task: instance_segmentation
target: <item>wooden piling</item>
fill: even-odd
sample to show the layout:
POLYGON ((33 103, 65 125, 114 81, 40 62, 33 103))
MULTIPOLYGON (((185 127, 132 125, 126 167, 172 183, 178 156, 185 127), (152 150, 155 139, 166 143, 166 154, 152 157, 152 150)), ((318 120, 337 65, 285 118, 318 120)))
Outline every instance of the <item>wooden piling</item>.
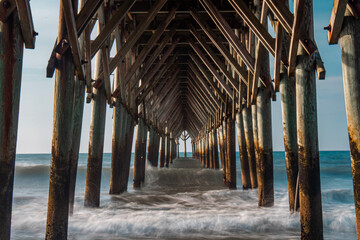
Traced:
POLYGON ((149 162, 151 165, 152 166, 156 166, 157 163, 157 161, 155 165, 155 134, 154 130, 152 126, 150 126, 149 129, 148 141, 147 146, 147 153, 146 158, 148 163, 149 162))
POLYGON ((212 131, 213 147, 213 155, 214 167, 215 169, 219 169, 219 158, 218 143, 217 132, 215 128, 213 128, 212 131))
POLYGON ((223 174, 223 180, 225 184, 226 182, 226 161, 224 151, 224 142, 222 126, 221 124, 218 129, 217 128, 219 142, 219 146, 220 156, 221 166, 223 174))
POLYGON ((244 130, 244 135, 245 139, 248 158, 250 176, 251 184, 251 188, 257 188, 258 184, 257 183, 257 179, 256 160, 253 134, 252 121, 252 117, 251 108, 244 106, 242 110, 242 114, 244 130))
MULTIPOLYGON (((315 63, 312 57, 308 55, 301 45, 297 50, 296 68, 296 98, 297 126, 299 169, 299 193, 300 207, 301 239, 323 239, 323 231, 322 210, 320 176, 318 139, 317 118, 316 88, 315 73, 315 63)), ((302 17, 306 18, 307 24, 298 23, 302 27, 297 31, 302 31, 302 34, 306 34, 312 40, 314 35, 313 28, 313 0, 305 0, 304 5, 306 14, 302 17)))
POLYGON ((121 168, 121 172, 120 177, 121 175, 120 191, 123 192, 127 190, 129 177, 130 173, 130 167, 132 152, 133 137, 134 135, 135 122, 130 114, 127 114, 126 129, 125 137, 124 156, 125 163, 123 168, 121 168))
POLYGON ((207 135, 208 137, 208 147, 209 163, 209 168, 214 168, 213 150, 213 142, 212 138, 211 129, 210 129, 207 135))
MULTIPOLYGON (((67 51, 60 59, 60 66, 55 71, 55 83, 54 106, 52 152, 51 160, 49 192, 47 218, 46 232, 45 239, 67 239, 69 200, 70 176, 70 151, 72 143, 72 129, 74 94, 74 65, 71 51, 67 51)), ((63 13, 64 7, 61 1, 60 5, 58 38, 59 42, 66 34, 66 26, 63 13)))
POLYGON ((122 168, 124 168, 125 157, 124 154, 125 141, 126 141, 125 137, 126 131, 126 109, 122 105, 118 99, 113 106, 113 115, 112 144, 111 167, 110 183, 110 187, 109 194, 119 194, 122 192, 121 181, 121 176, 122 168))
POLYGON ((170 137, 168 132, 165 136, 165 167, 167 168, 169 167, 170 159, 170 137))
POLYGON ((229 189, 235 189, 237 188, 236 183, 236 162, 235 141, 235 122, 233 118, 232 118, 230 113, 230 116, 227 116, 226 123, 226 146, 227 166, 226 174, 227 178, 227 185, 229 189))
POLYGON ((170 152, 169 155, 170 153, 169 162, 171 165, 173 162, 174 152, 173 143, 174 145, 173 141, 173 137, 172 132, 170 132, 169 139, 169 148, 170 152))
MULTIPOLYGON (((5 22, 0 21, 0 54, 0 102, 0 122, 1 126, 0 135, 1 146, 0 157, 0 239, 10 240, 12 203, 14 179, 14 173, 16 149, 19 108, 22 69, 23 49, 24 43, 21 32, 17 11, 15 9, 5 22)), ((65 131, 63 134, 69 136, 69 131, 65 131)), ((67 228, 64 223, 61 227, 67 228)), ((63 190, 67 187, 63 185, 63 190)), ((67 214, 63 217, 67 219, 67 214)), ((65 161, 68 163, 67 156, 65 161)), ((70 90, 65 93, 72 92, 70 90)), ((68 120, 70 116, 66 116, 68 120)), ((73 99, 69 98, 70 102, 73 99)), ((59 174, 64 173, 60 171, 59 174)))
POLYGON ((160 152, 160 168, 163 168, 165 165, 165 136, 163 133, 161 136, 160 152))
POLYGON ((360 127, 360 70, 360 47, 358 42, 360 31, 360 21, 347 13, 346 12, 340 37, 342 59, 343 77, 344 91, 346 107, 347 118, 351 158, 351 162, 353 178, 353 184, 355 207, 356 220, 357 238, 360 239, 360 127))
MULTIPOLYGON (((87 207, 99 207, 100 203, 101 174, 102 170, 103 151, 104 139, 105 124, 106 116, 106 104, 107 98, 104 84, 97 89, 93 88, 93 94, 92 109, 90 131, 89 145, 88 158, 85 191, 84 205, 87 207)), ((102 71, 103 67, 102 60, 102 54, 100 49, 96 56, 95 63, 95 72, 94 74, 96 80, 102 71)))
POLYGON ((144 159, 142 148, 143 148, 144 134, 144 128, 145 128, 143 120, 139 117, 138 124, 136 130, 135 151, 134 160, 133 181, 133 187, 136 188, 140 188, 141 185, 143 172, 142 171, 144 159))
POLYGON ((280 77, 280 86, 281 100, 282 114, 283 130, 285 150, 285 154, 287 175, 288 187, 289 203, 289 207, 291 212, 298 210, 299 206, 298 194, 296 194, 296 190, 298 171, 298 151, 297 140, 296 117, 296 99, 295 80, 294 76, 289 78, 286 70, 283 66, 283 71, 280 77), (298 204, 295 207, 295 201, 298 204), (294 198, 297 196, 297 199, 294 198))
POLYGON ((243 120, 241 112, 236 113, 236 120, 237 132, 239 148, 240 158, 241 169, 242 185, 243 189, 247 189, 251 188, 251 180, 249 166, 248 154, 247 153, 245 137, 244 129, 243 120))

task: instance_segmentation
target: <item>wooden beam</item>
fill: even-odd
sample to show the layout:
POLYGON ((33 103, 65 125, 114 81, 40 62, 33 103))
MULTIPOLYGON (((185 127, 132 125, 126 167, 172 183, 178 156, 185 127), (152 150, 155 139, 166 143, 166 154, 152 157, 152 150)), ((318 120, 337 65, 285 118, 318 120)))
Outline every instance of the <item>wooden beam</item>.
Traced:
MULTIPOLYGON (((164 32, 167 27, 172 20, 175 16, 176 10, 178 8, 173 8, 168 15, 164 21, 162 22, 148 41, 148 44, 145 46, 137 57, 134 64, 130 67, 129 71, 127 71, 125 78, 125 83, 127 83, 130 79, 133 76, 140 66, 144 61, 146 57, 164 32)), ((175 30, 171 30, 174 32, 175 34, 175 30)))
MULTIPOLYGON (((190 26, 190 31, 193 35, 210 57, 220 70, 230 82, 234 89, 237 89, 239 84, 239 81, 236 80, 226 68, 225 64, 219 59, 209 45, 207 45, 205 41, 198 32, 196 32, 195 28, 192 26, 190 26)), ((248 76, 241 76, 242 79, 246 79, 244 78, 248 76)))
POLYGON ((330 22, 328 27, 328 40, 329 44, 337 44, 340 36, 340 34, 342 27, 346 9, 347 9, 347 5, 348 1, 346 0, 334 0, 334 3, 331 15, 330 22))
POLYGON ((190 53, 190 57, 197 67, 196 67, 190 62, 189 61, 189 66, 191 69, 195 74, 195 75, 199 77, 199 76, 203 75, 206 80, 211 86, 216 93, 217 93, 220 98, 222 102, 226 102, 226 97, 212 80, 211 76, 208 73, 202 65, 199 59, 195 56, 191 54, 190 53), (199 72, 200 69, 201 75, 199 72))
POLYGON ((37 33, 34 31, 34 27, 33 22, 30 6, 30 4, 28 0, 15 0, 17 8, 19 18, 23 37, 26 49, 27 48, 34 49, 35 47, 35 37, 37 33))
POLYGON ((274 56, 275 56, 275 41, 271 36, 266 28, 261 24, 259 20, 251 11, 243 0, 228 0, 228 1, 233 7, 240 16, 253 32, 256 36, 262 43, 269 52, 274 56))
MULTIPOLYGON (((256 59, 255 65, 255 69, 253 75, 253 84, 252 89, 251 102, 252 104, 256 104, 256 100, 258 89, 259 78, 261 73, 263 56, 265 50, 261 42, 259 41, 258 40, 256 51, 256 55, 255 59, 256 59)), ((260 22, 265 26, 266 26, 267 22, 267 18, 268 8, 265 2, 263 2, 260 22)), ((265 76, 265 79, 269 77, 265 76)))
POLYGON ((93 42, 92 41, 91 48, 91 58, 93 58, 98 50, 99 50, 114 30, 119 24, 126 15, 136 1, 137 0, 126 0, 111 18, 93 42))
POLYGON ((229 51, 221 42, 207 24, 204 18, 203 18, 197 13, 195 9, 192 8, 190 12, 192 16, 211 41, 219 51, 222 55, 230 64, 240 76, 242 81, 246 84, 248 84, 247 81, 247 74, 248 74, 245 68, 240 66, 237 61, 233 57, 229 51))
POLYGON ((144 31, 156 16, 158 11, 160 10, 167 1, 168 0, 158 0, 149 11, 149 12, 146 17, 142 21, 133 33, 130 35, 125 44, 115 56, 110 63, 110 72, 113 72, 117 65, 122 61, 126 54, 134 45, 140 37, 144 31))
POLYGON ((62 0, 63 6, 63 12, 66 24, 67 32, 67 36, 69 41, 72 54, 74 62, 77 72, 77 74, 80 80, 85 80, 85 73, 82 64, 81 54, 75 22, 75 17, 72 5, 72 1, 70 0, 62 0))
POLYGON ((276 24, 276 38, 275 51, 274 70, 274 78, 275 92, 279 92, 280 80, 281 60, 282 51, 283 39, 283 29, 279 21, 276 24))
POLYGON ((211 64, 204 54, 201 51, 195 44, 193 40, 191 39, 189 39, 189 43, 195 52, 206 66, 210 71, 214 77, 215 77, 222 87, 231 98, 233 94, 233 90, 231 90, 230 86, 225 83, 225 82, 216 70, 211 64))
POLYGON ((249 53, 240 41, 236 36, 234 32, 225 19, 220 13, 217 9, 214 4, 211 0, 199 0, 200 2, 219 29, 228 41, 230 44, 241 57, 247 67, 253 72, 254 70, 254 64, 255 60, 254 59, 249 53))
POLYGON ((93 0, 91 1, 87 1, 84 6, 76 17, 76 24, 77 34, 80 36, 82 32, 83 32, 90 22, 93 17, 96 13, 98 9, 103 2, 102 0, 93 0))

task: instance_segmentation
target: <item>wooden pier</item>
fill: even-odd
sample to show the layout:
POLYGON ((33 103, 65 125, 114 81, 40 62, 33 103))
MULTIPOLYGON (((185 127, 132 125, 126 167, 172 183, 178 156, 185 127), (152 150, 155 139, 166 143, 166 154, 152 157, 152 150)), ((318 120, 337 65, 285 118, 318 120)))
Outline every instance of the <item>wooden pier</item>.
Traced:
MULTIPOLYGON (((84 205, 95 208, 101 206, 100 189, 106 111, 113 111, 111 180, 109 194, 120 194, 126 191, 129 177, 132 144, 135 139, 135 151, 133 188, 141 188, 146 174, 145 167, 146 161, 154 167, 167 168, 179 157, 179 141, 190 138, 193 158, 205 168, 222 169, 224 184, 230 189, 236 189, 236 150, 240 152, 242 186, 243 190, 259 188, 258 206, 271 208, 274 204, 273 154, 271 113, 271 101, 281 100, 290 211, 300 211, 301 239, 323 239, 323 232, 317 121, 316 78, 325 79, 325 68, 314 38, 313 0, 296 0, 292 10, 286 0, 181 0, 60 0, 58 35, 54 37, 55 44, 46 71, 48 78, 55 76, 54 112, 51 166, 46 232, 46 240, 67 239, 68 219, 73 210, 82 121, 91 121, 84 205), (83 119, 84 103, 92 104, 91 119, 83 119), (269 55, 274 58, 274 74, 270 73, 269 55), (271 35, 268 26, 275 32, 275 38, 271 35), (234 142, 237 136, 239 146, 234 142)), ((23 48, 35 48, 35 33, 29 0, 0 0, 0 188, 0 240, 10 240, 12 199, 22 68, 23 48)), ((360 96, 360 1, 335 0, 328 30, 329 44, 337 44, 340 38, 346 107, 351 155, 358 239, 360 239, 360 96)))

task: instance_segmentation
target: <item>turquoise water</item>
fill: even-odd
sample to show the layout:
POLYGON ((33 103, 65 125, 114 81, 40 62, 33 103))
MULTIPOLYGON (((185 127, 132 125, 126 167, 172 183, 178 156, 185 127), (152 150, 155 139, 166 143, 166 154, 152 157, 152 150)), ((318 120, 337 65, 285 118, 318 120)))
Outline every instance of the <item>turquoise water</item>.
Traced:
MULTIPOLYGON (((132 167, 129 182, 129 192, 118 196, 109 196, 111 154, 104 154, 102 180, 101 205, 99 209, 87 209, 83 207, 83 201, 86 171, 87 154, 80 154, 76 190, 75 211, 69 222, 69 239, 151 239, 155 238, 164 239, 187 239, 191 238, 218 239, 298 239, 300 232, 299 214, 289 214, 288 209, 287 187, 284 152, 274 152, 274 172, 275 204, 274 208, 257 208, 257 190, 243 191, 241 183, 239 155, 237 165, 237 180, 238 190, 232 191, 228 190, 223 186, 221 170, 213 170, 198 168, 158 169, 147 166, 145 185, 141 190, 132 190, 132 167)), ((43 239, 45 234, 47 202, 49 181, 50 154, 18 154, 16 160, 12 230, 12 239, 43 239)), ((354 205, 349 151, 321 151, 320 158, 324 229, 325 239, 356 239, 354 205)))

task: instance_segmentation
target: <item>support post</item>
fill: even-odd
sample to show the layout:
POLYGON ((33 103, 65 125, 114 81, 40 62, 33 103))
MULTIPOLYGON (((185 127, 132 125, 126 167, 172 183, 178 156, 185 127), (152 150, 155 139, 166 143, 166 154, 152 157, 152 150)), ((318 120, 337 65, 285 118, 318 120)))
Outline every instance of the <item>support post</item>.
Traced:
POLYGON ((174 150, 173 146, 174 142, 173 141, 173 137, 172 132, 170 132, 169 141, 169 146, 170 154, 169 163, 173 164, 171 163, 173 163, 174 150))
MULTIPOLYGON (((21 32, 21 28, 16 9, 8 18, 6 22, 0 22, 0 55, 0 114, 0 124, 1 128, 0 133, 1 148, 0 153, 0 239, 10 240, 13 190, 16 148, 19 110, 20 94, 22 70, 23 49, 24 43, 21 32)), ((64 213, 62 220, 66 218, 66 222, 62 223, 61 227, 67 228, 67 214, 64 213)), ((53 173, 62 175, 63 171, 57 171, 53 173)), ((61 134, 70 135, 68 130, 61 134)), ((66 184, 64 185, 59 184, 60 187, 66 188, 66 184)), ((70 96, 68 101, 73 101, 70 96)), ((69 120, 71 116, 65 116, 69 120)), ((70 94, 71 90, 65 93, 70 94)), ((65 142, 65 147, 69 147, 65 142)), ((67 156, 65 161, 68 162, 67 156)))
MULTIPOLYGON (((100 203, 101 174, 102 170, 103 151, 104 139, 105 126, 106 114, 106 104, 107 98, 104 84, 97 89, 95 87, 93 90, 92 112, 91 117, 90 134, 88 158, 85 191, 84 205, 87 207, 99 207, 100 203)), ((94 74, 96 80, 102 71, 103 66, 102 61, 102 55, 101 51, 104 51, 100 49, 96 56, 95 63, 95 72, 94 74)))
POLYGON ((282 66, 282 72, 280 76, 280 86, 281 100, 282 114, 283 130, 285 150, 286 165, 288 186, 289 203, 289 207, 291 212, 298 210, 299 206, 298 193, 297 195, 296 190, 298 171, 298 155, 296 114, 296 100, 295 77, 289 77, 286 69, 282 66))
POLYGON ((241 171, 242 183, 243 190, 251 188, 251 182, 249 166, 249 161, 246 146, 244 128, 243 120, 241 112, 236 113, 236 120, 237 130, 239 149, 240 157, 241 171))
POLYGON ((147 147, 147 158, 146 156, 147 162, 148 162, 152 165, 150 166, 157 166, 157 160, 155 165, 155 161, 155 142, 155 134, 154 130, 152 126, 150 126, 149 129, 149 135, 147 147))
POLYGON ((170 159, 170 139, 169 139, 170 137, 168 131, 166 131, 165 142, 165 167, 167 168, 169 167, 170 159))
POLYGON ((245 139, 248 158, 250 176, 251 184, 251 188, 255 189, 256 188, 258 187, 257 178, 256 160, 254 144, 253 132, 252 123, 252 117, 251 108, 246 106, 244 106, 242 110, 242 114, 244 131, 244 137, 245 139))
POLYGON ((213 146, 213 153, 214 167, 215 169, 219 169, 219 157, 218 146, 218 142, 217 133, 215 128, 212 129, 213 146))
POLYGON ((133 187, 136 188, 140 188, 142 180, 142 167, 144 159, 142 158, 144 158, 142 150, 143 146, 144 126, 145 128, 144 124, 143 119, 139 118, 137 127, 136 131, 135 150, 134 161, 133 180, 133 187))
POLYGON ((160 168, 163 168, 165 165, 165 136, 163 133, 161 136, 160 154, 160 168))
MULTIPOLYGON (((315 73, 315 63, 312 57, 308 55, 301 45, 299 46, 297 54, 296 74, 296 99, 297 121, 298 152, 299 164, 299 187, 301 234, 301 239, 323 239, 323 231, 322 210, 320 176, 318 140, 317 117, 316 88, 315 73)), ((307 0, 303 1, 305 14, 304 18, 308 24, 302 24, 302 28, 297 30, 307 35, 312 39, 314 35, 313 28, 313 0, 307 0)), ((302 1, 295 1, 295 6, 299 5, 302 1)), ((295 16, 297 12, 297 8, 295 8, 295 16)))
POLYGON ((230 113, 230 117, 228 114, 226 121, 226 145, 227 165, 226 175, 227 177, 227 185, 229 189, 235 189, 237 188, 236 183, 236 162, 235 141, 235 122, 230 113))
POLYGON ((340 37, 342 59, 343 77, 344 90, 349 138, 351 157, 351 162, 353 178, 353 183, 355 207, 357 238, 360 239, 360 128, 359 130, 360 122, 360 47, 357 40, 360 38, 360 20, 353 17, 347 12, 344 20, 340 37))

